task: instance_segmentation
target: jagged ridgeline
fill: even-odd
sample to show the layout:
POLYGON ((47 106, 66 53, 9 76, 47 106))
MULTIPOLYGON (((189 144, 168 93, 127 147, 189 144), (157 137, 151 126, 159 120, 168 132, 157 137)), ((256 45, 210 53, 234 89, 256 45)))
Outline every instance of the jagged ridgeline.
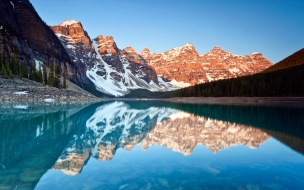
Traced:
POLYGON ((162 92, 152 93, 147 91, 141 90, 134 91, 127 95, 127 97, 142 97, 149 98, 156 97, 160 98, 181 97, 233 97, 237 96, 250 97, 258 97, 295 96, 304 96, 304 76, 304 58, 303 49, 302 49, 276 64, 262 72, 257 74, 229 79, 214 81, 200 84, 170 92, 160 93, 162 92))

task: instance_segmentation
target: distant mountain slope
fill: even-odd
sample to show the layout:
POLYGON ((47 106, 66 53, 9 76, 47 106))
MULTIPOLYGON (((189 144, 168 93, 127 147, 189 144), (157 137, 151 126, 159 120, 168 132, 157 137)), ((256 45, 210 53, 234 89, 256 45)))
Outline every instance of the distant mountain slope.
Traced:
POLYGON ((263 73, 265 73, 278 70, 287 68, 295 66, 304 64, 304 48, 287 57, 281 61, 277 63, 263 71, 263 73))

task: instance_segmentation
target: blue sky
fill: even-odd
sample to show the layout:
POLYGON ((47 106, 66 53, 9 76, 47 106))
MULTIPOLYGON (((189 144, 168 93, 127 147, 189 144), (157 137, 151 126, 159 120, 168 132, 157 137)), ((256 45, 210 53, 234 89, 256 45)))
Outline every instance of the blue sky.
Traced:
POLYGON ((204 54, 212 49, 216 45, 227 51, 240 55, 245 55, 255 52, 262 52, 264 56, 274 63, 278 62, 287 56, 304 47, 304 1, 284 0, 215 0, 209 1, 197 0, 99 0, 30 0, 43 20, 50 25, 55 25, 60 24, 63 20, 73 19, 80 21, 92 39, 100 35, 106 35, 113 36, 119 48, 122 49, 127 46, 131 46, 139 53, 144 47, 148 47, 151 52, 160 53, 185 44, 189 42, 193 43, 200 55, 204 54))

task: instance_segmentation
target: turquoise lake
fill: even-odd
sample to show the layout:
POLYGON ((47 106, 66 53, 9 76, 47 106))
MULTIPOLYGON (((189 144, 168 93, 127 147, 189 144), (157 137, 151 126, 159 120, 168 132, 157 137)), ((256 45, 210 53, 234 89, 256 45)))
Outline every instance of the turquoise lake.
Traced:
POLYGON ((71 189, 124 189, 236 189, 240 190, 269 189, 304 189, 304 108, 300 107, 215 105, 197 105, 170 103, 158 101, 110 101, 87 105, 54 104, 44 105, 28 104, 10 105, 0 105, 0 189, 33 189, 38 190, 71 189))

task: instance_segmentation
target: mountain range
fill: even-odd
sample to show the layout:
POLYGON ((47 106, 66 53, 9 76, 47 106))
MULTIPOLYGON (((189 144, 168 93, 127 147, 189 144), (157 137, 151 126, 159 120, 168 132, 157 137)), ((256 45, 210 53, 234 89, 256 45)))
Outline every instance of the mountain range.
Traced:
POLYGON ((144 48, 141 53, 138 53, 130 46, 123 49, 118 48, 112 36, 106 36, 100 35, 93 39, 90 38, 80 22, 73 20, 67 20, 59 25, 50 27, 58 37, 73 61, 77 65, 82 65, 81 73, 93 82, 97 90, 109 95, 120 96, 127 94, 134 89, 146 89, 152 91, 168 91, 197 84, 221 79, 232 78, 240 76, 249 75, 260 72, 273 64, 261 54, 256 52, 246 56, 235 55, 229 52, 223 50, 217 46, 204 55, 199 55, 194 46, 190 43, 163 53, 152 53, 148 48, 144 48))

